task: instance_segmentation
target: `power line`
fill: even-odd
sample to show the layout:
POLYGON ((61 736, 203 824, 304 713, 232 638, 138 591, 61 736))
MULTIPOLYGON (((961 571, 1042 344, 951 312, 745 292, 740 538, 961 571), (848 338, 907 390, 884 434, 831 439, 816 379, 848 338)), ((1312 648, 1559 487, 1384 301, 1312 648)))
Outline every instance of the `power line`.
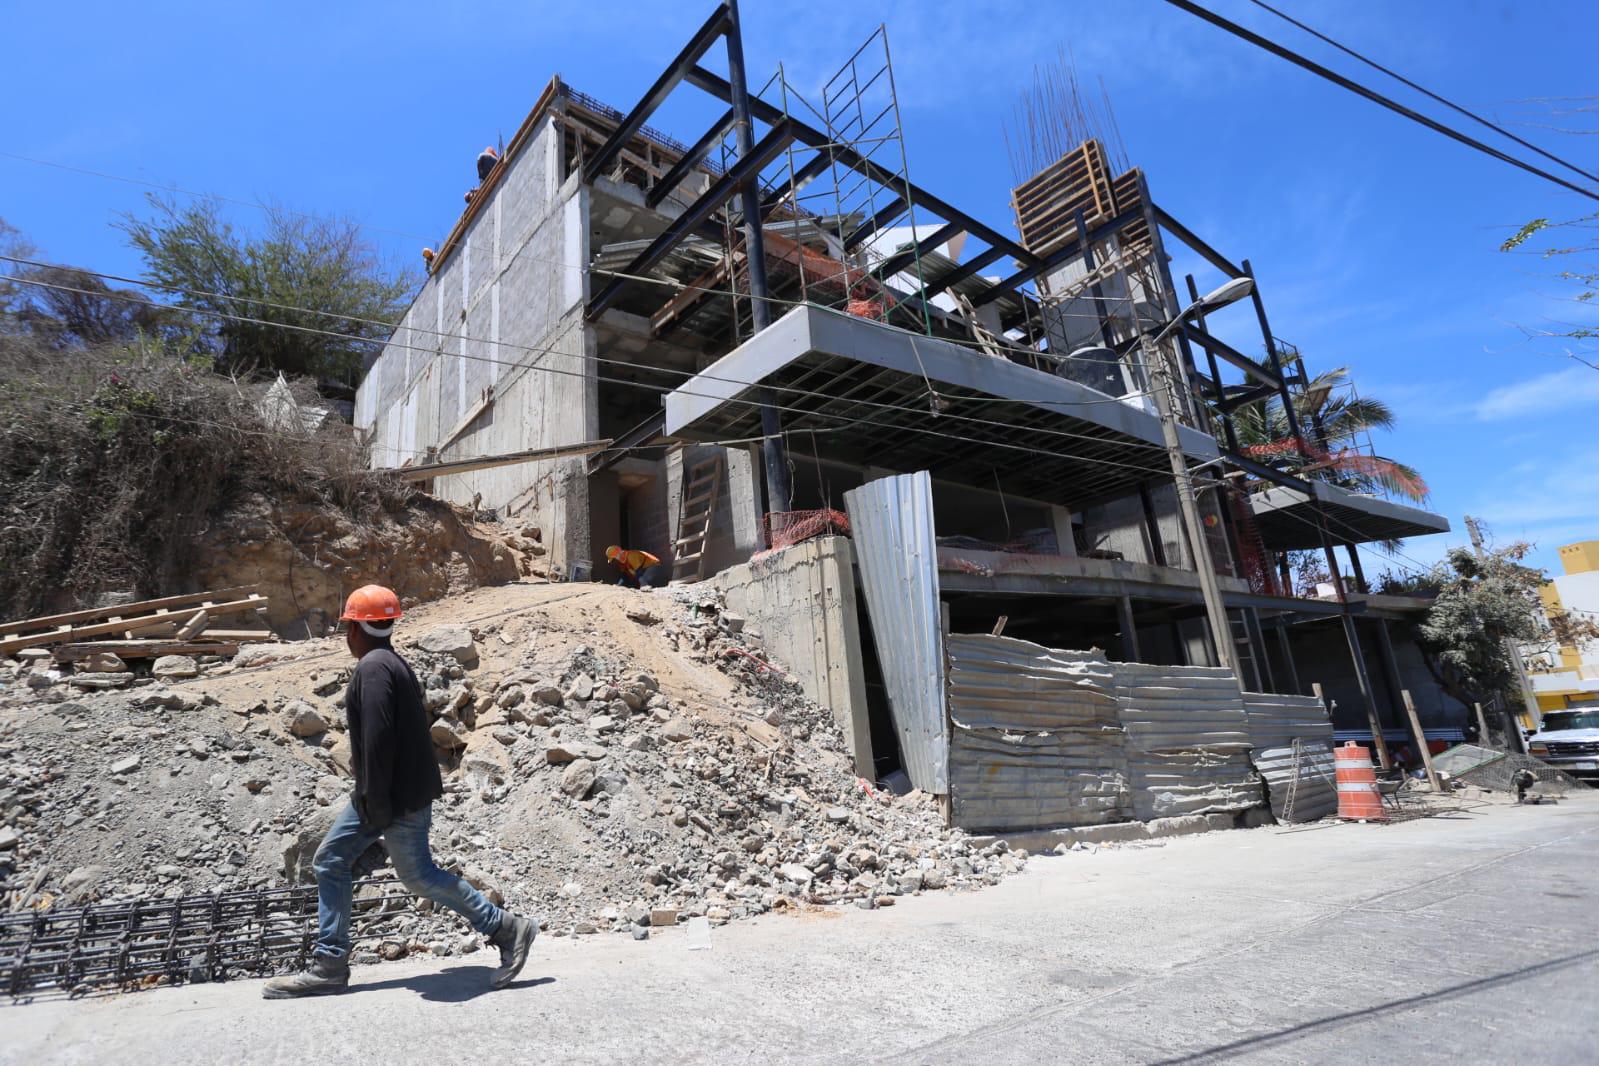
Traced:
MULTIPOLYGON (((596 374, 596 379, 628 387, 643 388, 663 393, 669 392, 755 407, 766 406, 809 417, 825 418, 850 424, 876 425, 890 429, 914 432, 969 444, 980 444, 1060 459, 1123 468, 1150 475, 1163 475, 1165 471, 1132 463, 1049 450, 998 440, 971 437, 918 426, 878 422, 870 418, 857 418, 777 404, 693 392, 596 374)), ((356 338, 332 331, 203 309, 164 304, 123 294, 99 292, 32 279, 13 277, 14 282, 117 300, 123 302, 249 324, 371 344, 386 343, 371 338, 356 338)), ((450 353, 453 357, 512 366, 530 371, 586 378, 585 372, 450 353)), ((1013 424, 972 416, 943 413, 938 417, 1007 429, 1018 428, 1013 424)), ((849 399, 850 403, 902 413, 919 413, 921 409, 861 399, 849 399)), ((1069 431, 1035 427, 1029 431, 1054 436, 1076 437, 1102 443, 1101 439, 1069 431)), ((445 352, 389 342, 385 346, 437 356, 445 352)), ((788 388, 784 390, 830 401, 841 399, 810 390, 788 388)), ((585 355, 528 347, 545 353, 587 360, 585 355)), ((663 369, 617 360, 604 360, 595 358, 596 362, 614 362, 650 370, 663 369)), ((718 378, 712 379, 747 387, 756 387, 753 383, 718 378)))
POLYGON ((1165 0, 1170 4, 1337 85, 1478 151, 1593 200, 1599 201, 1599 194, 1503 152, 1407 107, 1272 41, 1187 0, 1165 0))
POLYGON ((1261 0, 1249 1, 1363 63, 1415 90, 1458 113, 1544 157, 1590 180, 1599 182, 1599 176, 1583 169, 1547 151, 1477 114, 1431 91, 1391 69, 1376 62, 1261 0))
MULTIPOLYGON (((580 370, 565 370, 462 353, 455 353, 363 337, 305 326, 204 309, 165 304, 112 293, 99 292, 13 275, 11 280, 18 283, 118 300, 155 308, 179 311, 247 324, 286 329, 327 336, 346 341, 421 352, 437 358, 451 358, 535 371, 542 371, 570 376, 584 376, 580 370)), ((573 353, 547 347, 485 341, 526 352, 552 355, 662 373, 678 374, 689 379, 696 377, 744 388, 764 387, 756 383, 709 374, 652 366, 627 360, 573 353)), ((234 298, 74 268, 68 268, 0 255, 0 260, 19 262, 65 270, 71 269, 100 278, 224 299, 234 298)), ((1053 410, 1106 403, 1122 403, 1121 397, 1056 404, 1045 401, 1012 400, 1000 397, 989 397, 984 403, 1027 403, 1053 410)), ((243 300, 244 303, 259 302, 266 306, 312 315, 363 323, 388 325, 379 321, 272 302, 243 300)), ((676 391, 703 398, 723 399, 717 395, 695 393, 681 388, 673 389, 596 374, 596 379, 630 387, 644 387, 661 392, 676 391)), ((920 408, 852 397, 849 403, 901 413, 920 413, 920 408)), ((1016 428, 1013 424, 975 416, 940 412, 939 416, 958 421, 1007 429, 1016 428)), ((1089 434, 1048 427, 1033 427, 1033 431, 1043 435, 1086 440, 1099 444, 1103 439, 1089 434)), ((840 399, 818 391, 771 384, 768 389, 831 402, 840 399)), ((1075 458, 1108 465, 1119 465, 1145 472, 1159 472, 1134 464, 1121 464, 1113 460, 1058 454, 1059 458, 1075 458)), ((449 339, 469 340, 462 334, 436 334, 429 330, 409 326, 413 331, 449 339)), ((805 414, 821 414, 790 406, 779 409, 805 414)), ((977 438, 953 437, 973 443, 981 443, 977 438)), ((929 392, 938 395, 929 382, 929 392)), ((737 401, 748 405, 752 401, 737 401)))

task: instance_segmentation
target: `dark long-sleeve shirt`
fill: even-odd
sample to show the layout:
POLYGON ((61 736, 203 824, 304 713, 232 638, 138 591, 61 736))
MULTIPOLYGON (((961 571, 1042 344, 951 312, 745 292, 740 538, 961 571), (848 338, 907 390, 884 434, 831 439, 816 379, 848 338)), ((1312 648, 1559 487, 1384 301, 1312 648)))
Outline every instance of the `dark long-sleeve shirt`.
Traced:
POLYGON ((363 823, 375 829, 385 829, 399 815, 422 809, 442 795, 442 782, 430 735, 431 722, 423 704, 421 687, 407 663, 389 648, 381 648, 370 651, 360 659, 346 692, 346 710, 350 736, 355 787, 352 801, 363 823))

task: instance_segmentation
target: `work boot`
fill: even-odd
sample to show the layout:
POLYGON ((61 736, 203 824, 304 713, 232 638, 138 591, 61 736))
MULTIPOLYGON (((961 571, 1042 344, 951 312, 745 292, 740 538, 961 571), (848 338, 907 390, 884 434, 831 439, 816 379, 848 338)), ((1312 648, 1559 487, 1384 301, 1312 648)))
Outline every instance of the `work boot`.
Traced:
POLYGON ((491 987, 496 990, 506 987, 517 975, 523 967, 537 933, 537 925, 534 921, 507 912, 496 931, 489 939, 490 944, 499 948, 501 956, 501 966, 491 975, 491 987))
POLYGON ((340 993, 347 989, 349 977, 349 967, 347 959, 314 955, 310 966, 303 972, 278 977, 269 981, 263 989, 263 999, 281 999, 340 993))

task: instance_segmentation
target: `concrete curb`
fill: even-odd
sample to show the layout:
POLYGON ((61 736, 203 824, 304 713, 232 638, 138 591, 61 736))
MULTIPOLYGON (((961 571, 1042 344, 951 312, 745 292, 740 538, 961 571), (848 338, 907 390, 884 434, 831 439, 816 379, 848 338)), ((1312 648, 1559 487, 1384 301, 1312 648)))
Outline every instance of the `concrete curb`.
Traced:
POLYGON ((1178 816, 1142 822, 1133 822, 976 836, 969 838, 974 846, 983 847, 997 841, 1004 841, 1013 849, 1021 848, 1035 854, 1051 851, 1060 845, 1122 843, 1174 837, 1234 828, 1248 828, 1269 823, 1270 818, 1260 819, 1263 808, 1253 808, 1244 812, 1178 816))

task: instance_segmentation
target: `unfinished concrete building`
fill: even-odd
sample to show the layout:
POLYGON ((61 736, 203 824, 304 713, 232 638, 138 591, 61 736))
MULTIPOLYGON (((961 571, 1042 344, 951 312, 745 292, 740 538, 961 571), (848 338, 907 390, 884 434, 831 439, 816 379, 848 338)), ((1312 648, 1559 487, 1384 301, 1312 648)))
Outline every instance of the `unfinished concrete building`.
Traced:
MULTIPOLYGON (((1390 628, 1426 604, 1368 594, 1351 546, 1447 530, 1437 514, 1282 468, 1315 469, 1317 430, 1295 422, 1295 396, 1309 380, 1272 332, 1259 286, 1234 310, 1179 314, 1200 295, 1194 278, 1173 279, 1167 241, 1179 242, 1228 280, 1253 276, 1165 212, 1140 169, 1114 172, 1099 141, 1089 139, 1010 192, 1018 238, 987 225, 909 179, 884 31, 878 30, 811 101, 778 75, 747 88, 735 5, 722 4, 625 115, 552 79, 434 257, 421 293, 359 390, 356 417, 379 467, 443 462, 434 492, 540 526, 554 565, 571 579, 605 578, 607 544, 646 549, 669 563, 677 581, 713 580, 771 650, 845 726, 864 777, 904 769, 914 784, 945 796, 963 773, 957 709, 978 706, 956 676, 986 669, 1026 692, 1069 691, 1066 731, 1090 730, 1108 706, 1140 707, 1137 663, 1199 689, 1226 688, 1216 765, 1230 765, 1253 705, 1303 716, 1313 683, 1333 705, 1335 727, 1397 742, 1409 737, 1399 691, 1413 692, 1432 740, 1456 738, 1461 720, 1390 628), (1212 631, 1149 376, 1155 359, 1173 367, 1177 441, 1199 489, 1199 547, 1215 569, 1228 631, 1212 631), (727 110, 689 144, 645 125, 670 93, 705 93, 727 110), (1237 412, 1270 400, 1287 412, 1286 463, 1251 455, 1234 434, 1237 412), (1320 551, 1333 578, 1321 596, 1297 594, 1286 571, 1287 552, 1320 551), (1255 356, 1221 340, 1208 319, 1239 315, 1260 338, 1255 356), (597 440, 585 455, 495 464, 474 461, 597 440), (1340 577, 1340 544, 1358 574, 1340 577)), ((964 822, 1069 823, 1078 790, 1052 807, 989 807, 964 822)))

